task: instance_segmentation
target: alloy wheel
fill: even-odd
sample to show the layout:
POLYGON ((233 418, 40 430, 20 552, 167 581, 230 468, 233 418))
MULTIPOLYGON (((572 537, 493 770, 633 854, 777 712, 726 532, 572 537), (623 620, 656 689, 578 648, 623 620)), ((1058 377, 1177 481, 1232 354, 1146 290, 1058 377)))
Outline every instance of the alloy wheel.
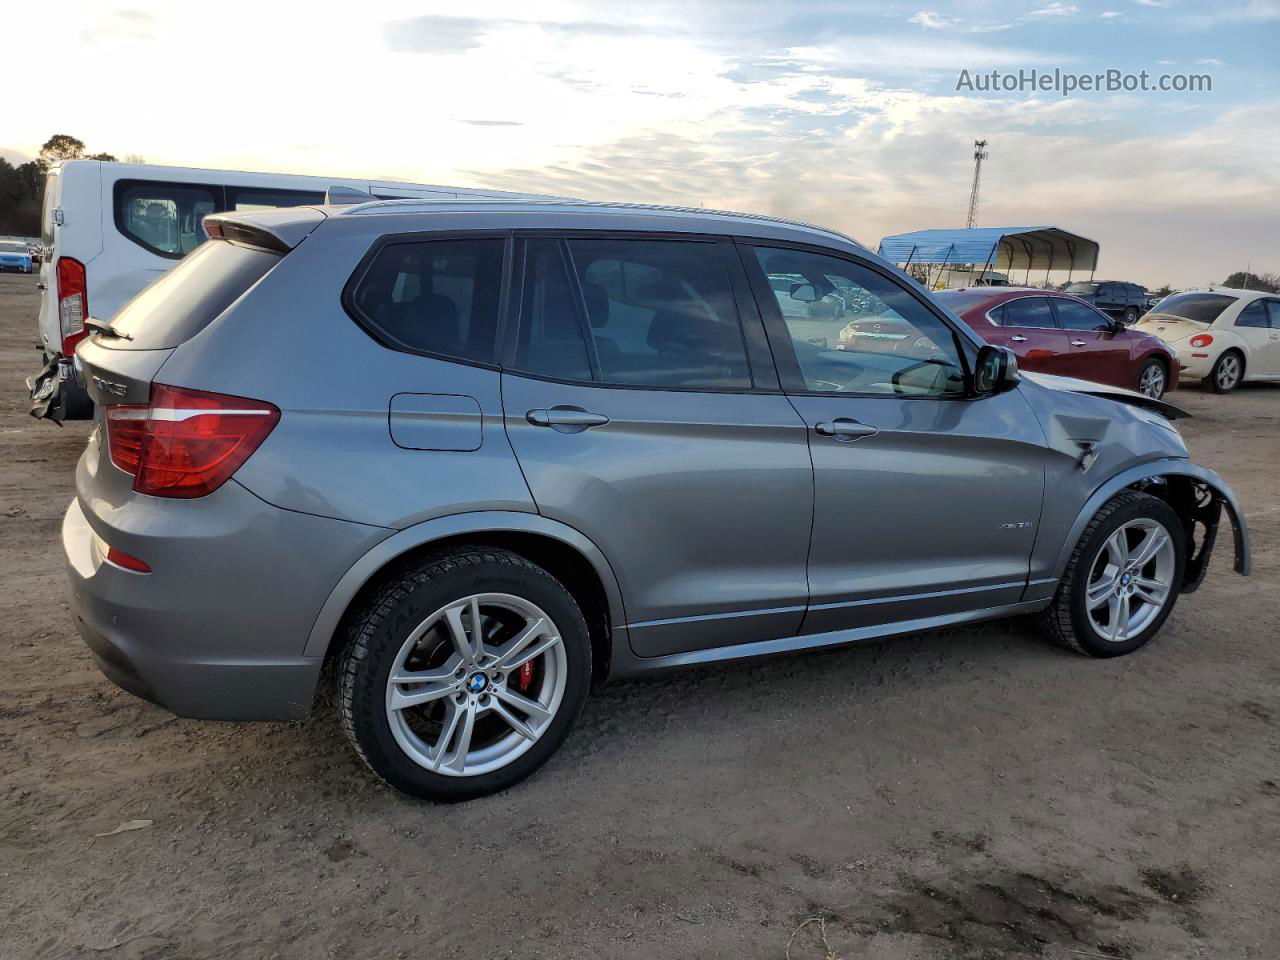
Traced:
POLYGON ((1165 374, 1163 368, 1157 363, 1152 363, 1142 371, 1139 383, 1139 392, 1154 399, 1161 399, 1165 389, 1165 374))
POLYGON ((1141 517, 1122 525, 1104 542, 1092 567, 1085 600, 1091 626, 1101 639, 1114 643, 1127 642, 1140 634, 1155 621, 1173 594, 1173 578, 1176 565, 1174 542, 1170 533, 1159 521, 1141 517))
POLYGON ((1225 392, 1235 387, 1240 377, 1240 360, 1233 354, 1227 354, 1221 358, 1218 364, 1216 375, 1217 386, 1225 392))
POLYGON ((549 616, 531 602, 509 594, 476 594, 459 599, 435 611, 412 631, 394 660, 386 685, 385 710, 392 734, 404 753, 415 763, 431 772, 458 777, 476 776, 502 768, 524 754, 549 728, 563 700, 569 664, 560 632, 549 616))

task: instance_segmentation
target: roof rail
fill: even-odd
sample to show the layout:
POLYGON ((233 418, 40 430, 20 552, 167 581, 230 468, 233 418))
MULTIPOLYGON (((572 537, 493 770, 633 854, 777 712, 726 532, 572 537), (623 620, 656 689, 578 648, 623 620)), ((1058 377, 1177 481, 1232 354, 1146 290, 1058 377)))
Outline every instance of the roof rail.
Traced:
POLYGON ((836 237, 866 249, 866 245, 852 237, 833 229, 797 220, 760 214, 695 207, 643 203, 590 201, 577 199, 537 198, 510 199, 478 197, 474 198, 459 197, 455 199, 440 198, 377 200, 356 205, 343 211, 343 215, 365 215, 390 210, 398 210, 405 213, 464 204, 486 205, 590 207, 611 210, 632 210, 644 212, 667 213, 717 217, 772 223, 803 228, 836 237))

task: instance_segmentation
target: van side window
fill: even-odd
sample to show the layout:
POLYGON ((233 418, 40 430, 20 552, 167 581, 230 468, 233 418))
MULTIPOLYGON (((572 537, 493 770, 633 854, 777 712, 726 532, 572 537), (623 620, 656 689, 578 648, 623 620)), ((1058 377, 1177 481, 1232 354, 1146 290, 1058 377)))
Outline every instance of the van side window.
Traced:
POLYGON ((188 254, 207 239, 201 223, 204 217, 214 212, 220 200, 221 187, 124 180, 116 183, 114 193, 114 217, 117 228, 127 237, 152 252, 168 258, 178 259, 188 254))
POLYGON ((500 291, 502 287, 505 241, 499 237, 390 243, 380 250, 353 288, 348 304, 375 337, 394 349, 440 355, 483 363, 494 363, 500 291))
POLYGON ((240 212, 307 205, 322 204, 325 196, 322 192, 226 186, 227 210, 240 212))

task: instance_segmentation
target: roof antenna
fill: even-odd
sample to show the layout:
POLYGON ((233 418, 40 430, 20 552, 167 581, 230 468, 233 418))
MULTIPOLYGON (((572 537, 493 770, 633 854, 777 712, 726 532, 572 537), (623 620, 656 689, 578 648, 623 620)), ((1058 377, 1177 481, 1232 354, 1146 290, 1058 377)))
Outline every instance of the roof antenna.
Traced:
POLYGON ((974 140, 974 156, 975 164, 966 224, 966 228, 974 228, 976 220, 979 200, 980 174, 982 162, 987 156, 986 148, 988 140, 974 140))
POLYGON ((324 201, 325 205, 353 205, 367 202, 376 199, 372 194, 358 189, 342 185, 334 184, 327 189, 324 201))

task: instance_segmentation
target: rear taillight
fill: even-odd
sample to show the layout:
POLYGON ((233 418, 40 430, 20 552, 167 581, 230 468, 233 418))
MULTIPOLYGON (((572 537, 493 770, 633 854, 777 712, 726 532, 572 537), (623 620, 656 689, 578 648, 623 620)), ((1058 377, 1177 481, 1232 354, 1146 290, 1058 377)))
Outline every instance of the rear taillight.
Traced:
POLYGON ((208 495, 224 483, 253 453, 279 421, 279 411, 274 405, 261 401, 153 383, 149 405, 109 405, 104 409, 111 460, 117 467, 134 477, 133 489, 140 493, 168 498, 193 498, 208 495))
POLYGON ((89 315, 88 308, 85 266, 71 257, 58 257, 55 268, 56 289, 62 344, 62 354, 67 357, 73 357, 76 345, 86 336, 85 321, 89 315))
POLYGON ((1212 344, 1213 340, 1213 336, 1209 334, 1200 334, 1190 338, 1189 344, 1194 348, 1203 348, 1212 344))

